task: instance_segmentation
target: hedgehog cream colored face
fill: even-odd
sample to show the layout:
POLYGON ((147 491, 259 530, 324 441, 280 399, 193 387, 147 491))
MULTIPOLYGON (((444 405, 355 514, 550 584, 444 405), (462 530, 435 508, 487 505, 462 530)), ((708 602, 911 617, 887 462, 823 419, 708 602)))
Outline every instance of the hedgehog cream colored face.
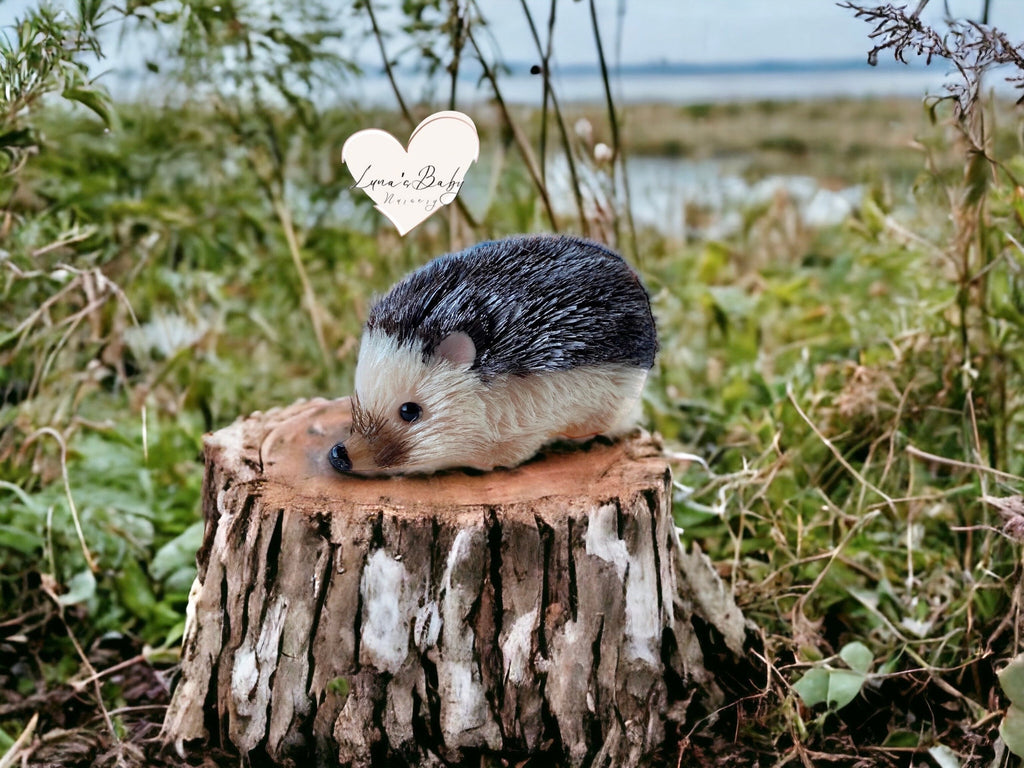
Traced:
POLYGON ((487 436, 469 425, 483 425, 483 403, 457 384, 465 381, 467 371, 473 362, 475 350, 469 337, 459 332, 443 340, 433 356, 425 362, 417 344, 402 344, 384 333, 368 331, 363 334, 355 378, 355 393, 352 400, 352 432, 348 439, 331 449, 329 459, 334 468, 344 472, 367 474, 429 472, 436 470, 442 461, 449 467, 453 457, 466 456, 467 464, 487 441, 487 436))

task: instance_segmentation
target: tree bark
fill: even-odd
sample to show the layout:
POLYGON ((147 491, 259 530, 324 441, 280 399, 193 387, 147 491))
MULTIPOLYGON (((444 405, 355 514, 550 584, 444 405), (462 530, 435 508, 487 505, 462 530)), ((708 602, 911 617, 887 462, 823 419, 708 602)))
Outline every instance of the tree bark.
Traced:
POLYGON ((670 510, 671 474, 649 436, 555 452, 513 470, 471 474, 457 471, 422 477, 365 478, 340 476, 326 463, 327 450, 346 435, 351 418, 347 399, 308 401, 249 417, 206 437, 203 502, 206 530, 188 608, 181 672, 164 724, 164 737, 179 744, 205 738, 233 746, 250 765, 478 765, 485 753, 514 761, 545 753, 574 765, 633 766, 647 760, 663 743, 667 716, 683 717, 695 693, 713 706, 717 688, 705 665, 693 622, 716 629, 715 636, 735 657, 743 653, 744 620, 703 556, 681 551, 670 510))

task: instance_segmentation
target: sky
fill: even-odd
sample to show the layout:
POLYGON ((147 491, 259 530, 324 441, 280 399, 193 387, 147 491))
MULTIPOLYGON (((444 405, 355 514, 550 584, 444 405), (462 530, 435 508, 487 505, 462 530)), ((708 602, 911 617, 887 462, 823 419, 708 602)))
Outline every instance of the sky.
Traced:
MULTIPOLYGON (((644 63, 654 61, 713 63, 768 60, 845 59, 864 57, 870 45, 866 36, 871 27, 831 0, 595 0, 608 56, 613 56, 619 7, 626 9, 622 25, 621 56, 622 63, 644 63)), ((527 28, 520 3, 513 0, 477 0, 507 61, 528 61, 536 58, 535 48, 527 28)), ((595 61, 588 0, 558 0, 555 49, 561 64, 595 61)), ((1024 2, 1020 0, 990 0, 990 22, 1007 32, 1013 40, 1024 40, 1024 2)), ((978 18, 984 0, 931 0, 924 13, 925 21, 939 22, 947 6, 952 14, 978 18)), ((0 27, 7 27, 38 0, 0 0, 0 27)), ((527 0, 544 37, 550 0, 527 0)), ((374 0, 382 26, 389 27, 399 0, 374 0)), ((374 62, 378 54, 368 39, 359 57, 374 62)), ((127 50, 119 55, 130 60, 140 52, 127 50)), ((912 5, 915 0, 896 0, 897 4, 912 5)), ((339 0, 339 8, 350 4, 339 0)), ((73 0, 56 0, 57 5, 73 0)))
MULTIPOLYGON (((790 59, 852 58, 865 55, 867 25, 854 19, 852 13, 827 0, 626 0, 622 28, 621 59, 624 64, 659 60, 708 63, 790 59)), ((595 60, 588 2, 560 2, 555 47, 563 63, 595 60)), ((523 13, 518 2, 504 3, 498 1, 482 5, 495 28, 519 29, 523 13)), ((526 34, 506 34, 500 35, 502 53, 512 61, 533 56, 532 41, 526 34)), ((603 40, 609 48, 616 32, 618 0, 597 0, 603 40)), ((546 23, 548 2, 531 0, 530 6, 538 23, 546 23)))
MULTIPOLYGON (((626 8, 622 24, 621 57, 622 63, 675 62, 715 64, 729 62, 864 58, 870 46, 867 36, 872 27, 832 0, 595 0, 606 54, 611 57, 615 41, 620 6, 626 8)), ((536 58, 536 50, 519 1, 513 0, 477 0, 506 61, 528 61, 536 58)), ((557 6, 555 49, 560 64, 592 63, 596 60, 588 0, 559 0, 557 6)), ((1024 0, 990 0, 990 23, 1006 31, 1011 39, 1024 40, 1024 0)), ((922 16, 926 22, 940 24, 947 8, 952 15, 979 19, 984 0, 930 0, 922 16)), ((537 26, 545 40, 550 0, 526 0, 537 26)), ((378 16, 384 28, 398 15, 392 11, 398 2, 377 0, 378 16)), ((360 58, 376 61, 377 53, 374 41, 367 39, 360 58)), ((912 5, 916 0, 893 0, 896 5, 912 5)))
MULTIPOLYGON (((872 27, 832 0, 625 0, 621 58, 624 63, 655 61, 714 63, 771 60, 864 58, 870 46, 867 36, 872 27)), ((594 61, 589 2, 560 1, 555 49, 561 52, 561 62, 594 61)), ((523 16, 519 2, 485 1, 481 4, 495 28, 507 26, 510 34, 501 33, 501 50, 510 61, 533 56, 532 42, 519 18, 523 16)), ((990 23, 1003 29, 1013 40, 1024 40, 1024 0, 990 0, 990 23)), ((940 24, 947 6, 952 15, 979 19, 983 0, 931 0, 922 17, 927 22, 940 24)), ((614 37, 619 0, 596 0, 606 45, 614 37)), ((546 24, 548 0, 528 0, 536 21, 546 24)), ((916 0, 894 0, 894 4, 912 6, 916 0)))

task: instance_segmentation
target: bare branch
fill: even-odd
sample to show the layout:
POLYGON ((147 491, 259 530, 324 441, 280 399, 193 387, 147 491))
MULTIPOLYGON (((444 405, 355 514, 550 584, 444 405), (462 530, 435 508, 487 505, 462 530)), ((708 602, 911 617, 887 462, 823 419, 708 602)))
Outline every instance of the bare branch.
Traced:
POLYGON ((1012 66, 1016 72, 1004 78, 1023 93, 1017 103, 1024 103, 1024 45, 1016 46, 997 28, 970 20, 950 20, 945 35, 921 21, 919 14, 925 4, 920 2, 914 12, 907 14, 906 7, 887 4, 871 7, 852 2, 840 2, 839 6, 853 11, 856 17, 875 25, 868 37, 876 44, 868 53, 868 63, 877 65, 879 52, 891 51, 896 60, 907 64, 907 52, 924 57, 927 65, 937 58, 947 60, 955 69, 960 79, 947 83, 946 90, 956 99, 958 117, 962 117, 981 96, 983 75, 996 66, 1012 66))

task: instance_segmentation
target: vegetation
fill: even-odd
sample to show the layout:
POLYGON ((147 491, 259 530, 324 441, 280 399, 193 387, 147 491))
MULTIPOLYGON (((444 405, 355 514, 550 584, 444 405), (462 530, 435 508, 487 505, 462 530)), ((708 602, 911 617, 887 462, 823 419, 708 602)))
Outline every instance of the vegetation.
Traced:
MULTIPOLYGON (((337 155, 346 136, 371 124, 401 132, 433 108, 410 101, 404 115, 325 107, 310 95, 356 70, 330 47, 339 35, 308 2, 290 34, 246 5, 129 3, 131 24, 176 30, 174 78, 193 87, 161 104, 111 104, 81 63, 115 13, 84 1, 74 16, 34 10, 0 47, 0 153, 0 671, 0 765, 182 764, 150 742, 159 726, 200 538, 201 435, 255 409, 348 392, 368 297, 432 255, 493 235, 558 227, 610 240, 642 267, 658 315, 663 349, 646 395, 648 420, 672 448, 707 460, 678 463, 675 512, 684 537, 709 553, 755 629, 749 670, 722 671, 730 697, 716 713, 692 713, 692 728, 665 747, 669 763, 911 765, 1008 765, 1018 762, 996 735, 1006 706, 996 674, 1021 652, 1021 489, 1024 476, 1024 147, 1014 125, 1020 113, 969 90, 924 105, 893 101, 564 109, 553 99, 527 112, 498 101, 476 112, 490 184, 402 239, 349 186, 337 155), (696 158, 740 158, 748 182, 782 171, 812 175, 825 188, 864 184, 857 210, 839 224, 812 227, 797 195, 785 188, 739 204, 739 225, 718 236, 682 238, 630 221, 627 153, 696 158), (559 151, 573 158, 565 200, 553 199, 547 175, 559 151), (594 159, 597 141, 611 146, 611 160, 594 159), (234 69, 239 53, 271 50, 234 69)), ((407 3, 405 21, 458 107, 450 63, 481 58, 500 97, 501 68, 487 53, 485 26, 461 4, 407 3)), ((372 22, 385 52, 392 41, 372 22)))

